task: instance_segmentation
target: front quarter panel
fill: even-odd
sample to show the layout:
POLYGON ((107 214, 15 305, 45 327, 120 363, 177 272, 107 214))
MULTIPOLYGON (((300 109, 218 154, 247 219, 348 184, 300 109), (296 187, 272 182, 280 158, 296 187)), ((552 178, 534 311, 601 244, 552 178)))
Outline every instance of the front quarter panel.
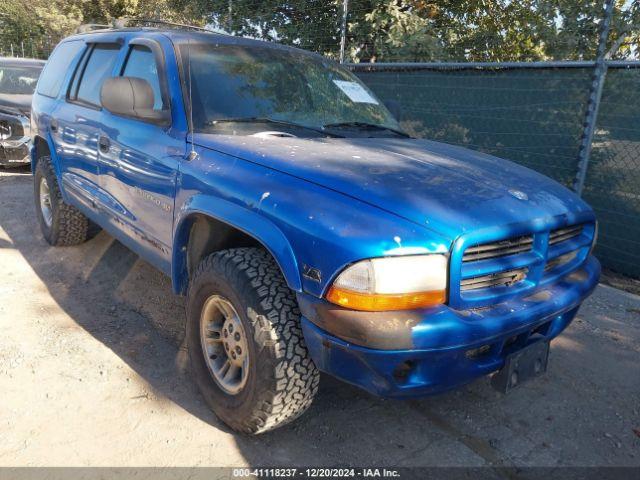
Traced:
MULTIPOLYGON (((176 200, 178 215, 174 249, 181 249, 184 241, 184 232, 180 227, 193 212, 206 213, 252 235, 270 250, 282 269, 290 288, 317 296, 323 295, 334 276, 348 264, 364 258, 421 253, 448 253, 451 241, 428 230, 356 199, 273 169, 214 150, 197 147, 198 158, 190 162, 183 162, 181 169, 181 185, 176 200), (302 273, 307 266, 320 271, 320 279, 312 279, 302 273)), ((180 272, 174 257, 174 285, 179 292, 183 287, 185 272, 180 272)))

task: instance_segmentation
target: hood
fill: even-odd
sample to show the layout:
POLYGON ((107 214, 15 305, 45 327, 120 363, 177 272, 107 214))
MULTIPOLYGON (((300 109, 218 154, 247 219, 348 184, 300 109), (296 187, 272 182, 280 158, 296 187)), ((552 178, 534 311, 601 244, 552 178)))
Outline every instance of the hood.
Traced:
POLYGON ((0 94, 0 110, 9 111, 18 111, 24 115, 29 116, 31 107, 32 95, 24 94, 0 94))
POLYGON ((301 178, 361 200, 454 239, 465 232, 480 229, 590 211, 590 207, 573 193, 558 183, 538 173, 514 163, 475 151, 431 141, 399 138, 339 138, 305 139, 301 138, 212 135, 196 134, 195 143, 301 178))

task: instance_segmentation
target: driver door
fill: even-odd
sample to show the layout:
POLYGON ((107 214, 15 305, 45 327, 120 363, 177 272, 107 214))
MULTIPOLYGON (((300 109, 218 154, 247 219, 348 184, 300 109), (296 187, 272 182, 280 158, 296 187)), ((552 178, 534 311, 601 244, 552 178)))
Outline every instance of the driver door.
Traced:
MULTIPOLYGON (((138 251, 148 260, 166 272, 170 271, 174 202, 179 164, 185 153, 185 140, 183 136, 172 134, 171 125, 159 125, 137 118, 119 116, 103 109, 103 129, 99 142, 100 186, 108 198, 107 206, 115 227, 132 240, 138 251)), ((151 86, 154 94, 154 110, 170 110, 164 66, 164 56, 160 45, 153 40, 145 38, 130 41, 126 47, 128 51, 118 75, 145 79, 151 86)))

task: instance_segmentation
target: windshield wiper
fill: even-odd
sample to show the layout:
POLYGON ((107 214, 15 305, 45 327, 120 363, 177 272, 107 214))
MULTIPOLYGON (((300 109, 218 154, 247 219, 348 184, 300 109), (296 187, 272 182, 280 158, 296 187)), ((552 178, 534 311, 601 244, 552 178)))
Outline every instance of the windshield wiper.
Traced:
POLYGON ((401 136, 408 138, 412 138, 410 135, 403 131, 382 125, 374 124, 365 122, 353 121, 351 122, 340 122, 327 124, 323 125, 323 128, 355 128, 365 130, 372 130, 389 131, 401 136))
POLYGON ((326 136, 335 137, 341 137, 343 136, 333 133, 324 131, 324 129, 313 127, 284 120, 275 119, 268 117, 238 117, 234 118, 224 118, 212 120, 206 123, 207 126, 214 126, 219 123, 268 123, 313 131, 326 136))

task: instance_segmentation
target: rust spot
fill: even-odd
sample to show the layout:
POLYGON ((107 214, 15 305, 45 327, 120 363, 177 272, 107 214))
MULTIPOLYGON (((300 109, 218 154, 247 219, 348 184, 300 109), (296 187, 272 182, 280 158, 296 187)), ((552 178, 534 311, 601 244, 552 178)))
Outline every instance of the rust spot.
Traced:
POLYGON ((550 300, 552 296, 550 292, 548 290, 544 290, 524 298, 524 300, 529 301, 545 301, 550 300))
POLYGON ((587 280, 588 276, 586 271, 584 270, 579 270, 570 274, 567 278, 569 281, 576 282, 582 282, 586 280, 587 280))

